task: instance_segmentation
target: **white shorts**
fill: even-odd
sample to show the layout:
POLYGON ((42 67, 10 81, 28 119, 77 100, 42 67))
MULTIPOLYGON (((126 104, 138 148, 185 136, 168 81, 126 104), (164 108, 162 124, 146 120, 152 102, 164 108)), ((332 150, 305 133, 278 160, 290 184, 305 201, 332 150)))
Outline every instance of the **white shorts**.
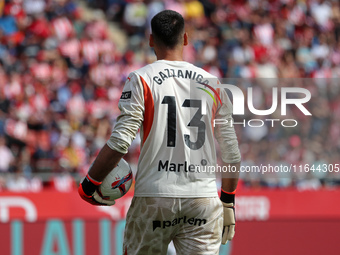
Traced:
POLYGON ((124 234, 123 255, 162 255, 167 253, 168 244, 172 240, 176 249, 176 255, 214 255, 219 253, 219 248, 221 244, 221 240, 223 225, 223 207, 219 197, 203 198, 170 198, 158 197, 154 198, 148 197, 134 197, 127 214, 126 225, 124 234))

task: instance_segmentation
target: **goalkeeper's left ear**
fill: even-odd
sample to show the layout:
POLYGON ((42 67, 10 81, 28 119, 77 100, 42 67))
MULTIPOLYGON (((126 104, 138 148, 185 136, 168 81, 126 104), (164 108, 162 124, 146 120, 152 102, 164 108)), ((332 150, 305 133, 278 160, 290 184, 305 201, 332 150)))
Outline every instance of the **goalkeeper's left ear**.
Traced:
POLYGON ((223 218, 224 216, 223 225, 222 240, 222 244, 226 244, 227 242, 232 240, 235 234, 235 226, 236 222, 235 215, 235 196, 236 190, 232 192, 226 192, 222 189, 221 188, 221 193, 220 200, 222 201, 223 207, 223 218))

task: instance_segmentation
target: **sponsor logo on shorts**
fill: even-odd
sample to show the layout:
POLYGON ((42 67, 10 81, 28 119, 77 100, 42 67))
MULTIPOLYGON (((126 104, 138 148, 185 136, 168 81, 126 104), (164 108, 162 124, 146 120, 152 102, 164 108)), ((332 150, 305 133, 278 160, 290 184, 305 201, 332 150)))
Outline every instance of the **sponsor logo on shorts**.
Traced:
POLYGON ((178 224, 187 224, 196 226, 200 226, 206 224, 207 220, 206 219, 192 218, 188 218, 186 216, 182 217, 176 218, 172 220, 158 221, 160 220, 153 221, 153 231, 155 231, 155 229, 159 227, 164 229, 168 227, 176 226, 178 224))

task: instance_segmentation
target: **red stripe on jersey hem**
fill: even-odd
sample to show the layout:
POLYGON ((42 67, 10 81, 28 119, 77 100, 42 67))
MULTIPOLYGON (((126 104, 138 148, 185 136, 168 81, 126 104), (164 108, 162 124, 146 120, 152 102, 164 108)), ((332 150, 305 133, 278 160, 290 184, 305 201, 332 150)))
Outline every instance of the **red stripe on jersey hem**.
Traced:
POLYGON ((153 123, 154 113, 154 102, 152 94, 150 88, 143 78, 140 76, 141 81, 143 86, 144 96, 144 112, 143 131, 143 138, 142 145, 144 144, 149 134, 153 123))

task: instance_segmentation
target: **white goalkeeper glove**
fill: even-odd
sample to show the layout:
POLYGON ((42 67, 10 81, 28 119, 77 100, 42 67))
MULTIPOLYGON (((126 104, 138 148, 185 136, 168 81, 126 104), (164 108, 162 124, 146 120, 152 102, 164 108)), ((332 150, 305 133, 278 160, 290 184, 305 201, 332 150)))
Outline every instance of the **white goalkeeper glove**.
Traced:
POLYGON ((222 190, 221 191, 221 196, 220 198, 222 202, 223 206, 223 218, 224 216, 223 225, 222 240, 222 244, 226 244, 227 242, 232 240, 235 234, 235 225, 236 221, 235 216, 235 210, 234 206, 235 202, 235 194, 231 194, 227 193, 222 190))

